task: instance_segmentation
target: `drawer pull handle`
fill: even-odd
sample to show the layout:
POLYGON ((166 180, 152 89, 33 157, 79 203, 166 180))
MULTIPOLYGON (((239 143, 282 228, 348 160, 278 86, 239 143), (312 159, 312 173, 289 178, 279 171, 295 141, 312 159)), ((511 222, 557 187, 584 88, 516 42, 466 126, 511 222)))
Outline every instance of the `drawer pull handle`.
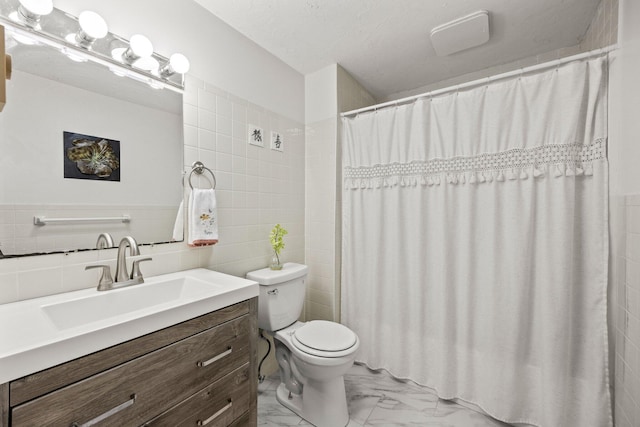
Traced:
POLYGON ((134 393, 129 400, 119 405, 96 417, 84 423, 73 422, 70 427, 89 427, 99 423, 109 417, 129 407, 135 403, 136 396, 134 393))
POLYGON ((210 359, 207 360, 203 362, 198 360, 197 365, 199 367, 205 367, 227 356, 232 353, 232 347, 228 347, 228 349, 222 353, 219 354, 210 359))
POLYGON ((230 398, 227 405, 226 405, 204 421, 200 420, 197 421, 197 425, 200 426, 205 426, 223 413, 232 407, 232 401, 230 398))

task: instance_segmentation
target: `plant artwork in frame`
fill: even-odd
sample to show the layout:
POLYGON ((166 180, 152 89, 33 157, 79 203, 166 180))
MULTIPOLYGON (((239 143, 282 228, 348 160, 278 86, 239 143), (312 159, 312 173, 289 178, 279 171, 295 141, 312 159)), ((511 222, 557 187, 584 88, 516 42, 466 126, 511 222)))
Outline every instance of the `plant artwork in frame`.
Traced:
POLYGON ((263 131, 260 127, 249 124, 248 127, 248 140, 249 144, 264 147, 264 139, 265 139, 263 131))
POLYGON ((120 181, 120 141, 99 137, 64 131, 63 136, 64 166, 64 178, 97 180, 108 181, 120 181))
POLYGON ((271 149, 274 150, 278 151, 283 152, 283 144, 284 142, 282 136, 279 132, 272 131, 271 134, 271 149))

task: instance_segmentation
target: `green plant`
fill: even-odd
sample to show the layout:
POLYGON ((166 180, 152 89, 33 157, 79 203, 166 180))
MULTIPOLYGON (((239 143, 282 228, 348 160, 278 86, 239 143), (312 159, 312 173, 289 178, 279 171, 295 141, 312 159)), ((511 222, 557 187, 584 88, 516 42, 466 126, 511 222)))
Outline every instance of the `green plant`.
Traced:
POLYGON ((279 263, 279 254, 282 249, 284 249, 285 245, 283 238, 289 232, 279 224, 276 224, 271 231, 269 238, 270 239, 270 243, 277 257, 279 263))

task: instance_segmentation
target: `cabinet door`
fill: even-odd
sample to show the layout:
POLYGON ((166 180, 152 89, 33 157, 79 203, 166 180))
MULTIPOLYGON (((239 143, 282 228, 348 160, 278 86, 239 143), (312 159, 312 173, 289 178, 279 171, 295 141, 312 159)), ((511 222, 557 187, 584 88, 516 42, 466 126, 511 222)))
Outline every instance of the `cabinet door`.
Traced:
POLYGON ((234 421, 250 409, 249 385, 250 381, 250 364, 244 366, 204 389, 147 424, 145 426, 162 427, 204 426, 211 427, 223 427, 228 426, 234 421))
POLYGON ((208 385, 249 362, 250 317, 245 316, 208 330, 84 380, 21 405, 12 409, 12 426, 36 426, 53 425, 68 426, 89 423, 99 426, 137 426, 167 410, 208 385))

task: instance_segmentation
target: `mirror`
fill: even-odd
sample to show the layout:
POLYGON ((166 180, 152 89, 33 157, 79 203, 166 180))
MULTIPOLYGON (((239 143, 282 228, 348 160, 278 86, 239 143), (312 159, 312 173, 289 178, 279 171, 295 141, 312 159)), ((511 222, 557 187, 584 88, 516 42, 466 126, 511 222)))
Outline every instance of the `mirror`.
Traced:
POLYGON ((89 61, 79 62, 69 53, 45 44, 26 44, 7 32, 6 44, 13 61, 13 76, 7 83, 7 103, 0 117, 0 250, 4 257, 90 249, 95 248, 98 235, 108 231, 117 245, 122 236, 133 235, 141 244, 182 240, 181 235, 174 236, 174 224, 183 193, 182 174, 183 133, 182 94, 173 90, 152 88, 149 84, 116 75, 108 66, 89 61), (35 223, 35 218, 55 219, 40 226, 35 223))

